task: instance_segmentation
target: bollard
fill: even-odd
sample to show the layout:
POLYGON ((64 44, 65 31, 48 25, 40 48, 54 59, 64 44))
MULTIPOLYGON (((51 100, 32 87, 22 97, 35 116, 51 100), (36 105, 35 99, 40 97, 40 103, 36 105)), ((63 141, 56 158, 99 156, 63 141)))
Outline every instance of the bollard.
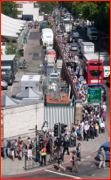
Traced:
POLYGON ((25 169, 26 171, 26 166, 27 154, 25 152, 25 169))

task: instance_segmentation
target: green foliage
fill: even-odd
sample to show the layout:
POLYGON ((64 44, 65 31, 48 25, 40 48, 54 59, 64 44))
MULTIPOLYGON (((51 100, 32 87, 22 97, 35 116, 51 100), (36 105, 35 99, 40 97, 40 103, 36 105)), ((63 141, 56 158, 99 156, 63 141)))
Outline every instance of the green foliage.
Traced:
POLYGON ((55 19, 57 15, 55 14, 53 14, 53 19, 55 19))
POLYGON ((38 6, 39 4, 40 10, 40 11, 44 12, 46 14, 52 13, 52 12, 54 9, 56 5, 57 7, 58 3, 57 1, 37 1, 38 6))
POLYGON ((49 28, 52 28, 54 26, 51 24, 50 23, 49 28))
POLYGON ((5 53, 8 55, 11 54, 9 55, 13 54, 17 54, 16 55, 19 59, 20 55, 18 51, 18 44, 15 44, 11 42, 9 42, 8 44, 7 42, 6 49, 5 53))
POLYGON ((18 12, 16 5, 17 4, 13 1, 2 1, 1 4, 1 13, 2 13, 13 18, 17 18, 18 12))
POLYGON ((94 25, 101 31, 107 34, 110 34, 110 2, 106 1, 72 1, 74 2, 68 1, 60 1, 59 4, 64 7, 66 7, 69 11, 70 12, 74 15, 75 18, 80 16, 78 15, 81 14, 82 14, 81 18, 86 19, 90 21, 94 21, 94 25))

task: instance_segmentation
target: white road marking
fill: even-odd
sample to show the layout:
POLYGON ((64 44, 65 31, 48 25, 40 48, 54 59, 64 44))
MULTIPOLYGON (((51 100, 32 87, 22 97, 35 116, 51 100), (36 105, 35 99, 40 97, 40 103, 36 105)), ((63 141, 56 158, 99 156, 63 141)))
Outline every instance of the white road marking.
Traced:
POLYGON ((12 92, 13 88, 13 86, 12 84, 10 92, 12 92))
POLYGON ((79 177, 66 174, 56 172, 45 169, 45 171, 49 172, 63 176, 71 177, 75 179, 83 179, 79 177))
POLYGON ((92 156, 88 156, 86 157, 84 158, 86 159, 91 157, 92 156))

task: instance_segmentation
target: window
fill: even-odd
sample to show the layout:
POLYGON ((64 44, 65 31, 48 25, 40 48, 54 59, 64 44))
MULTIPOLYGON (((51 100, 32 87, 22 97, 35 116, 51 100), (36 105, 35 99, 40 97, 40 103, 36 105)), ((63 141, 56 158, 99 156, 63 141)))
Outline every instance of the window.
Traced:
POLYGON ((23 8, 23 4, 17 4, 17 8, 23 8))
POLYGON ((23 13, 23 11, 18 11, 18 15, 22 15, 23 13))
POLYGON ((90 71, 91 77, 92 75, 95 79, 96 78, 101 75, 102 71, 103 70, 92 70, 90 71))
POLYGON ((90 63, 90 66, 102 66, 102 63, 90 63))

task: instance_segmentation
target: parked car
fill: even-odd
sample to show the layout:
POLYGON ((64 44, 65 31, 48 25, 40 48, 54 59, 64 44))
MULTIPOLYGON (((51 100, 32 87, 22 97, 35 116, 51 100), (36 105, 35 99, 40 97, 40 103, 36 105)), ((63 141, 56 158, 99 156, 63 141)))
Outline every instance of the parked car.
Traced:
POLYGON ((70 35, 68 37, 68 43, 72 43, 73 41, 73 37, 74 36, 70 35))
POLYGON ((106 154, 106 160, 109 161, 110 161, 110 141, 107 142, 100 147, 97 155, 97 159, 101 160, 100 159, 101 149, 103 147, 106 154))
POLYGON ((106 80, 106 84, 109 85, 110 85, 110 75, 109 75, 106 80))
POLYGON ((103 101, 106 101, 107 96, 106 91, 106 89, 103 85, 102 90, 102 95, 103 101))
POLYGON ((71 47, 71 51, 77 51, 78 49, 77 45, 72 45, 71 47))
POLYGON ((5 80, 1 80, 1 90, 6 90, 8 86, 8 84, 5 80))

